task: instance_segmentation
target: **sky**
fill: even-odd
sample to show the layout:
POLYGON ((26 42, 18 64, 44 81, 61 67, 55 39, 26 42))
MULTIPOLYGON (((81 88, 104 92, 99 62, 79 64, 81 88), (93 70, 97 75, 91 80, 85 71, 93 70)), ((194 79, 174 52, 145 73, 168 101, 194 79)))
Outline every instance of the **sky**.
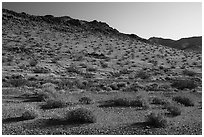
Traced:
POLYGON ((96 20, 100 21, 105 22, 114 28, 121 32, 129 34, 135 34, 143 38, 157 37, 168 38, 176 40, 186 37, 198 36, 202 35, 202 2, 145 2, 144 3, 140 2, 75 2, 77 3, 71 2, 2 2, 2 8, 13 10, 17 12, 25 12, 29 14, 36 15, 48 15, 46 14, 57 16, 69 16, 73 18, 82 20, 91 21, 96 20))

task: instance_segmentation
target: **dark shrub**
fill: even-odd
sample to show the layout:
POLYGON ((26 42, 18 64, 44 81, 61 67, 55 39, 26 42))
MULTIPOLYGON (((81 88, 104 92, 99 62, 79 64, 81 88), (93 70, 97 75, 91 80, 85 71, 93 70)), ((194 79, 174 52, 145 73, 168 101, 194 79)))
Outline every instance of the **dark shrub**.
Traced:
POLYGON ((35 67, 38 63, 39 62, 35 59, 31 59, 29 63, 31 67, 35 67))
POLYGON ((160 90, 159 87, 160 86, 156 83, 152 83, 148 85, 144 88, 148 91, 156 91, 160 90))
POLYGON ((21 118, 25 120, 35 119, 35 118, 39 116, 39 112, 32 106, 26 106, 24 112, 22 114, 21 118))
POLYGON ((47 92, 38 91, 37 93, 36 91, 34 95, 36 99, 34 100, 41 102, 41 101, 45 101, 51 98, 53 98, 51 94, 47 92))
POLYGON ((80 74, 82 72, 80 70, 76 65, 72 64, 67 68, 66 67, 66 71, 70 73, 75 73, 80 74))
POLYGON ((69 111, 67 113, 65 116, 64 120, 67 122, 74 123, 74 124, 79 123, 94 123, 96 122, 96 118, 92 111, 89 110, 84 108, 77 108, 77 109, 69 111))
POLYGON ((15 87, 20 87, 24 85, 26 85, 27 81, 25 78, 20 77, 16 77, 14 78, 10 78, 10 80, 8 80, 8 84, 9 83, 15 87))
POLYGON ((108 86, 113 90, 119 90, 119 88, 116 83, 114 83, 108 86))
POLYGON ((194 106, 194 102, 190 99, 187 97, 178 96, 174 97, 171 99, 177 102, 186 106, 194 106))
POLYGON ((142 79, 148 79, 150 76, 148 73, 142 70, 140 71, 136 74, 136 77, 138 77, 142 79))
POLYGON ((100 61, 101 67, 103 68, 107 68, 108 66, 108 64, 106 62, 102 61, 100 61))
POLYGON ((126 83, 122 82, 118 83, 117 82, 117 87, 119 88, 123 88, 126 87, 126 83))
POLYGON ((51 72, 49 71, 51 70, 46 67, 44 67, 36 66, 33 70, 34 73, 44 73, 45 74, 51 72))
POLYGON ((165 105, 169 103, 167 100, 156 97, 153 98, 151 103, 153 104, 160 105, 165 105))
POLYGON ((179 107, 171 105, 167 106, 166 108, 168 111, 172 116, 176 116, 181 115, 181 109, 179 107))
POLYGON ((171 85, 173 87, 178 88, 176 89, 181 89, 182 90, 186 88, 189 89, 193 89, 197 87, 196 83, 192 80, 178 80, 174 81, 171 85))
POLYGON ((197 74, 195 72, 187 70, 186 68, 184 71, 183 69, 183 74, 186 75, 191 76, 195 76, 197 74))
POLYGON ((43 109, 47 109, 60 108, 66 107, 66 102, 62 101, 64 100, 56 99, 48 99, 45 104, 40 107, 43 109))
POLYGON ((91 104, 92 103, 92 99, 91 99, 88 97, 83 97, 79 99, 79 102, 85 104, 91 104))
POLYGON ((167 125, 167 121, 164 117, 164 116, 158 113, 152 113, 154 112, 150 113, 151 114, 147 115, 146 119, 146 123, 151 126, 154 127, 158 128, 162 127, 166 127, 167 125))
POLYGON ((88 66, 90 67, 86 68, 86 71, 95 72, 97 71, 97 68, 93 67, 88 66))
POLYGON ((136 99, 120 98, 106 101, 101 105, 99 106, 102 107, 137 107, 146 108, 144 109, 148 108, 148 104, 147 101, 142 98, 137 97, 136 99))

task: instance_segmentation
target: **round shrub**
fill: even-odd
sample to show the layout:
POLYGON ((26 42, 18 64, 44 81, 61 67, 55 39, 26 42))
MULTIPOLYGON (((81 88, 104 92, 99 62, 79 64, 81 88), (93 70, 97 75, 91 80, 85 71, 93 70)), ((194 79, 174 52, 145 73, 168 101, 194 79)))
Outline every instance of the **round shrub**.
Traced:
POLYGON ((58 87, 54 84, 52 83, 46 83, 42 85, 42 91, 45 92, 52 93, 56 93, 56 89, 54 88, 58 87))
POLYGON ((166 127, 167 125, 167 121, 163 115, 158 113, 154 113, 152 112, 148 115, 147 115, 146 119, 146 123, 150 126, 159 128, 162 127, 166 127))
POLYGON ((25 108, 24 112, 22 114, 21 118, 25 120, 34 119, 39 116, 39 112, 32 106, 28 106, 28 104, 25 108))
POLYGON ((37 65, 38 63, 39 62, 35 59, 31 59, 29 63, 31 67, 33 67, 37 65))
POLYGON ((175 106, 170 105, 166 107, 166 108, 171 115, 176 116, 181 115, 181 109, 180 108, 175 106))
POLYGON ((96 118, 92 111, 89 110, 84 108, 79 108, 72 110, 67 113, 65 117, 65 121, 72 123, 94 123, 96 122, 96 118))

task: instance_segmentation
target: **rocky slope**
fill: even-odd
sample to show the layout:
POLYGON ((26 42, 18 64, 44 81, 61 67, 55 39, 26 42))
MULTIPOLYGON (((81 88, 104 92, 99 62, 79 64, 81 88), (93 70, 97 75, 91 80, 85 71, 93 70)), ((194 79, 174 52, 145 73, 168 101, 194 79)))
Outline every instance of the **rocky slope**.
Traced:
POLYGON ((162 38, 152 37, 148 39, 151 43, 155 43, 170 47, 183 50, 190 51, 202 52, 202 37, 200 36, 201 37, 196 37, 182 38, 178 40, 166 39, 162 38))

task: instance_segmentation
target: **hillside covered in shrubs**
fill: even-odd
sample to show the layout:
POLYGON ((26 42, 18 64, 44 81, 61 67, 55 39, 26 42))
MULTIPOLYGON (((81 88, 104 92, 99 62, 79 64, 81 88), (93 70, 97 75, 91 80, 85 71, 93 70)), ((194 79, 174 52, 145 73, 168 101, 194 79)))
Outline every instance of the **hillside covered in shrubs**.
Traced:
POLYGON ((89 22, 72 18, 68 16, 59 17, 55 17, 51 15, 40 16, 30 15, 26 13, 19 13, 3 8, 2 13, 2 123, 2 134, 6 135, 15 134, 38 135, 42 134, 46 135, 53 134, 121 134, 152 134, 156 135, 161 134, 201 134, 202 128, 202 54, 192 51, 188 51, 167 47, 157 44, 152 44, 148 41, 134 34, 124 34, 113 28, 106 23, 94 20, 89 22))

